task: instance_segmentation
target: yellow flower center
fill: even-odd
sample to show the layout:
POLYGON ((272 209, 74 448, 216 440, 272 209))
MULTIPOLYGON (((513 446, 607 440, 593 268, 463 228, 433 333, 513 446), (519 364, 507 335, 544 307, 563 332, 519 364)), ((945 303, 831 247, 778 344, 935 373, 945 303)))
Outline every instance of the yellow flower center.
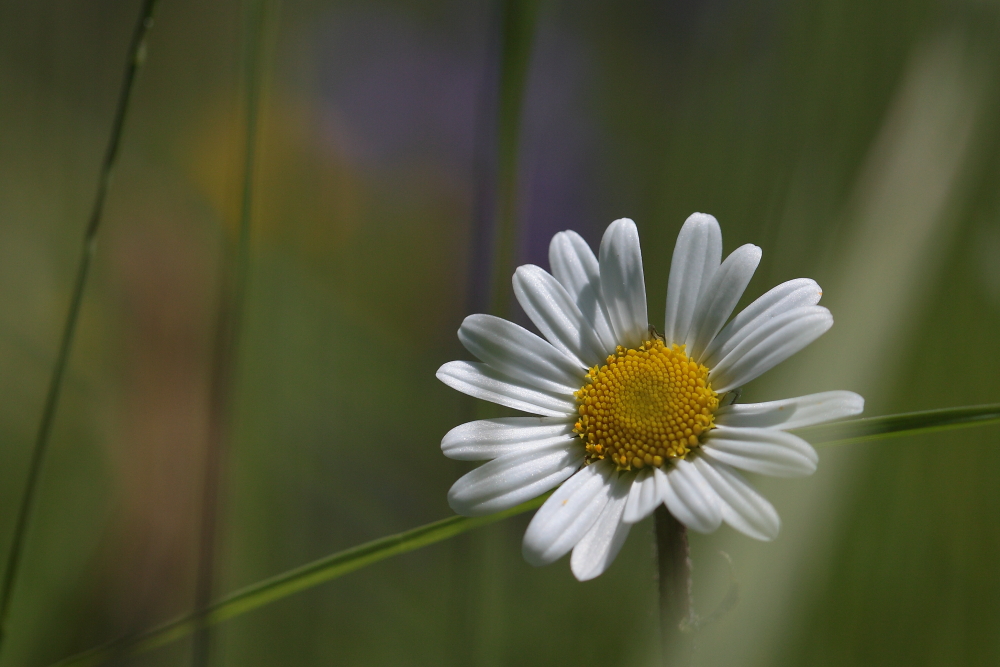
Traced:
POLYGON ((585 385, 575 393, 580 417, 573 429, 585 443, 588 463, 608 458, 620 469, 640 469, 647 465, 661 466, 668 458, 682 458, 694 447, 699 445, 701 435, 714 427, 714 412, 720 403, 708 380, 708 368, 691 360, 682 346, 667 347, 661 340, 645 341, 638 349, 626 349, 620 346, 608 357, 604 366, 590 368, 585 385))

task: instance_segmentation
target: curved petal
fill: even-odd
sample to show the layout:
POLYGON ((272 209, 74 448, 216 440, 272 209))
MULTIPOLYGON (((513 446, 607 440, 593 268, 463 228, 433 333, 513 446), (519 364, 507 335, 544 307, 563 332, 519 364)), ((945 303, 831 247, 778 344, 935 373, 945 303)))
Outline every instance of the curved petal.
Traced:
POLYGON ((445 435, 441 443, 442 452, 449 458, 457 460, 488 460, 516 452, 538 451, 555 446, 561 445, 568 449, 577 437, 573 432, 573 422, 563 418, 541 417, 505 417, 468 422, 457 426, 445 435))
POLYGON ((600 258, 601 290, 618 343, 628 348, 637 348, 648 336, 648 320, 641 253, 637 228, 632 220, 624 218, 613 222, 604 234, 599 252, 600 258))
POLYGON ((667 292, 664 336, 667 344, 681 344, 686 340, 700 296, 720 266, 722 250, 721 230, 717 221, 713 216, 702 213, 693 213, 684 223, 678 235, 671 262, 667 292))
POLYGON ((565 231, 556 234, 551 241, 549 249, 549 260, 553 276, 560 282, 574 299, 584 318, 591 323, 605 353, 610 355, 615 349, 618 343, 601 293, 600 270, 598 260, 584 239, 574 231, 565 231))
POLYGON ((464 475, 455 482, 448 493, 448 503, 454 511, 465 516, 480 516, 508 509, 543 494, 569 478, 583 464, 584 451, 570 451, 564 448, 555 448, 547 453, 529 452, 517 452, 505 455, 488 462, 464 475))
POLYGON ((513 285, 516 298, 525 312, 539 330, 552 345, 566 354, 584 368, 588 368, 603 361, 606 356, 590 322, 586 320, 570 294, 555 278, 539 267, 532 265, 523 265, 516 270, 513 279, 513 285))
POLYGON ((496 370, 520 382, 556 393, 570 395, 581 387, 586 373, 575 360, 568 357, 545 340, 512 322, 488 314, 476 314, 466 317, 458 331, 458 337, 467 350, 496 370))
POLYGON ((780 519, 774 507, 734 470, 722 463, 709 461, 701 456, 693 461, 699 471, 716 492, 722 502, 722 519, 735 529, 753 538, 766 541, 776 538, 780 530, 780 519))
POLYGON ((636 523, 649 516, 662 501, 662 497, 658 493, 653 468, 645 468, 637 474, 631 486, 628 498, 623 515, 623 520, 628 523, 636 523))
POLYGON ((704 291, 697 304, 686 339, 687 352, 690 357, 700 361, 703 353, 710 343, 723 327, 742 296, 760 261, 762 253, 760 248, 751 244, 746 244, 733 252, 722 262, 704 291))
POLYGON ((576 413, 576 405, 572 396, 558 395, 541 389, 525 387, 509 377, 482 363, 462 361, 452 361, 441 366, 436 373, 437 378, 454 389, 471 396, 533 414, 556 417, 566 417, 576 413))
POLYGON ((770 428, 789 430, 822 423, 862 413, 864 406, 864 398, 853 392, 840 390, 824 392, 776 401, 753 404, 734 404, 719 409, 715 414, 716 423, 721 426, 761 428, 770 428))
POLYGON ((818 454, 803 438, 775 429, 741 428, 719 426, 709 432, 701 449, 702 453, 714 461, 718 461, 740 469, 768 475, 784 477, 808 475, 814 473, 818 462, 818 454))
POLYGON ((774 318, 749 335, 733 348, 731 352, 716 365, 711 367, 710 377, 714 390, 720 394, 743 385, 761 375, 808 345, 828 330, 833 325, 833 318, 827 309, 819 306, 809 306, 794 309, 774 318))
POLYGON ((611 565, 627 538, 631 525, 622 521, 622 517, 631 484, 631 475, 618 473, 612 485, 609 501, 594 525, 577 544, 573 549, 570 563, 573 574, 580 581, 587 581, 600 575, 611 565))
POLYGON ((702 355, 705 364, 712 368, 740 342, 751 333, 775 317, 792 309, 819 304, 822 293, 820 286, 811 279, 801 278, 788 281, 773 288, 757 299, 735 317, 716 335, 702 355))
POLYGON ((607 504, 610 494, 613 467, 604 461, 586 466, 558 488, 535 514, 526 530, 522 545, 523 556, 530 565, 539 566, 553 562, 571 550, 583 537, 595 523, 607 504))
POLYGON ((717 494, 691 462, 683 459, 677 459, 666 473, 659 468, 654 468, 654 474, 660 494, 671 513, 679 521, 691 529, 703 533, 708 533, 717 529, 722 519, 721 502, 717 494))
POLYGON ((582 291, 594 286, 594 277, 598 280, 595 286, 599 287, 599 264, 597 258, 584 239, 576 232, 568 230, 554 234, 549 247, 549 260, 552 275, 562 284, 571 295, 575 297, 582 291))

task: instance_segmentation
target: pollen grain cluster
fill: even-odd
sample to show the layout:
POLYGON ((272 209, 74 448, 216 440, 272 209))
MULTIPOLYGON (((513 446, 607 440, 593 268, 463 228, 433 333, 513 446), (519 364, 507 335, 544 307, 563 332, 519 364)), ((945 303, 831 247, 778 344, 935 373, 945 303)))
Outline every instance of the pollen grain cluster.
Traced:
POLYGON ((714 412, 720 403, 708 380, 708 368, 689 359, 682 345, 667 346, 658 339, 645 342, 637 349, 617 348, 614 354, 607 356, 606 365, 590 368, 585 385, 575 393, 580 417, 573 429, 585 443, 588 463, 608 458, 620 469, 640 469, 647 465, 660 466, 669 458, 681 458, 698 445, 700 436, 714 426, 714 412))

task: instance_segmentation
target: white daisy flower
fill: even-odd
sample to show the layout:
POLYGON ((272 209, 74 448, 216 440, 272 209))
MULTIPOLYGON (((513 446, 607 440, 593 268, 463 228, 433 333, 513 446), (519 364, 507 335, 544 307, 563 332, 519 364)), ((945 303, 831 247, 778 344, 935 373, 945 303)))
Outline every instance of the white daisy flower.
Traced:
POLYGON ((485 314, 467 316, 457 333, 464 346, 484 363, 453 361, 440 367, 436 377, 460 392, 534 415, 473 421, 452 429, 442 440, 442 452, 452 459, 489 461, 460 478, 450 489, 448 502, 459 515, 476 516, 505 510, 558 487, 531 520, 523 540, 523 556, 532 565, 550 564, 572 550, 571 569, 580 581, 600 576, 614 560, 630 529, 662 503, 686 527, 707 534, 724 522, 755 539, 770 540, 777 536, 781 522, 772 505, 749 485, 736 469, 774 476, 810 475, 819 457, 806 441, 785 431, 861 413, 864 398, 849 391, 834 391, 765 403, 730 405, 733 392, 814 341, 832 326, 832 314, 818 304, 822 290, 812 279, 794 279, 771 289, 726 324, 761 259, 761 249, 748 243, 721 261, 722 233, 715 217, 695 212, 679 232, 670 270, 662 339, 649 325, 638 232, 632 220, 619 219, 607 227, 597 259, 582 237, 571 230, 554 235, 549 249, 551 274, 534 265, 519 266, 512 279, 517 300, 545 339, 511 322, 485 314))

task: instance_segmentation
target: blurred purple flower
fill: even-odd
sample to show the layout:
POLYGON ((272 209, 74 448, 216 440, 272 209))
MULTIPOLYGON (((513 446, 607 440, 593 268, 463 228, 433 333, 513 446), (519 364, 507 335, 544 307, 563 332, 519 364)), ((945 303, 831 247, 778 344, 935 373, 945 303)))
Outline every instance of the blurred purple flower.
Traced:
POLYGON ((548 241, 558 231, 574 229, 594 244, 609 220, 601 220, 600 187, 601 128, 592 115, 593 91, 589 86, 595 68, 583 42, 556 26, 543 24, 537 32, 526 92, 521 131, 520 182, 521 262, 548 266, 548 241))
POLYGON ((457 3, 449 32, 431 30, 430 24, 421 24, 418 16, 374 5, 329 15, 329 23, 323 29, 320 75, 324 130, 338 149, 362 169, 393 171, 434 168, 462 181, 470 178, 476 127, 477 101, 481 91, 487 54, 482 37, 486 24, 485 7, 457 3))

